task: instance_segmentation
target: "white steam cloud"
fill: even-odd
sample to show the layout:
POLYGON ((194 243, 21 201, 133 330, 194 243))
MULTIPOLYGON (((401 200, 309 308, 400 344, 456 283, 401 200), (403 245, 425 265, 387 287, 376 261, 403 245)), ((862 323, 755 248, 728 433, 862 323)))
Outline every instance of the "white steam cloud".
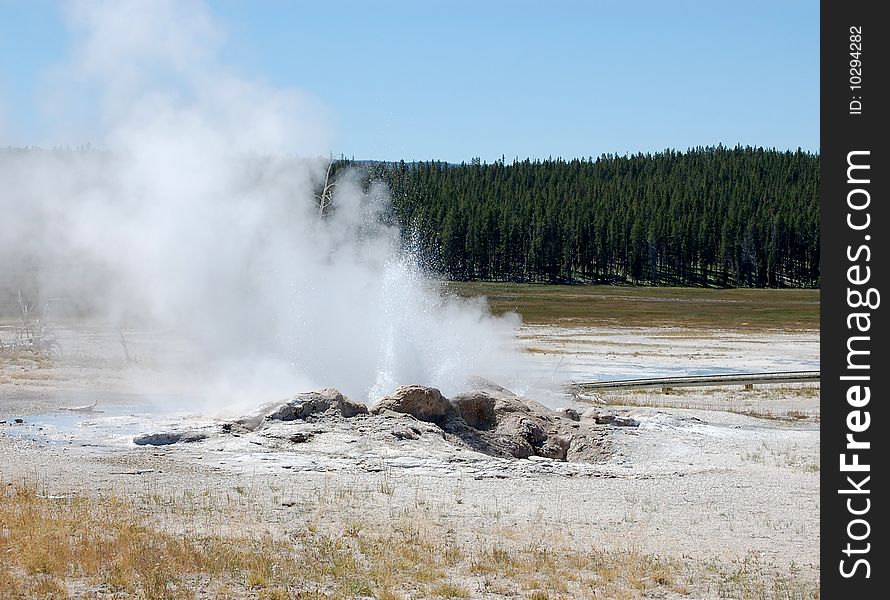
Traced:
POLYGON ((521 370, 519 355, 512 345, 519 319, 492 318, 483 304, 448 298, 401 248, 399 232, 383 223, 388 199, 381 185, 365 194, 354 175, 340 177, 331 214, 319 219, 314 193, 325 174, 327 160, 306 158, 327 154, 327 115, 319 102, 298 91, 278 89, 239 77, 218 61, 224 35, 202 3, 177 0, 76 2, 66 12, 77 39, 70 62, 53 70, 47 102, 61 141, 90 140, 101 152, 3 152, 0 159, 0 274, 32 270, 39 275, 41 292, 88 302, 114 325, 138 318, 182 335, 190 343, 192 371, 239 390, 258 384, 269 394, 332 386, 357 399, 372 400, 402 384, 423 383, 453 393, 465 388, 468 376, 479 375, 510 383, 521 370))

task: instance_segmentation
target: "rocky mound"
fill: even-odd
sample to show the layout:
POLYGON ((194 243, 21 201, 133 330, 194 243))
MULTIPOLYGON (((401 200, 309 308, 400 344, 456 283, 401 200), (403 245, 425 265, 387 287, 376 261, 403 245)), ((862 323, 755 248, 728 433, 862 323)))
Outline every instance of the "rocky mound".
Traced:
POLYGON ((290 421, 339 416, 348 418, 360 415, 368 415, 368 409, 364 404, 350 400, 337 390, 333 388, 325 388, 318 391, 307 392, 298 394, 282 402, 274 402, 264 405, 252 415, 237 420, 224 426, 224 432, 234 432, 255 431, 261 428, 267 421, 290 421))
POLYGON ((133 440, 134 444, 139 445, 161 446, 182 443, 191 443, 201 441, 209 437, 207 432, 188 430, 182 431, 172 431, 156 433, 148 433, 135 436, 133 440))
POLYGON ((371 414, 377 415, 387 411, 409 414, 419 420, 428 422, 441 423, 446 421, 454 414, 454 408, 448 399, 444 398, 438 389, 416 385, 400 386, 392 395, 381 398, 370 410, 371 414))
MULTIPOLYGON (((350 400, 334 388, 298 394, 286 400, 266 404, 250 415, 223 424, 221 433, 234 435, 251 434, 258 440, 264 440, 278 447, 292 443, 304 443, 326 434, 348 435, 350 439, 375 439, 385 442, 438 440, 493 456, 505 458, 526 458, 537 456, 561 461, 595 462, 605 455, 604 424, 617 425, 598 418, 581 416, 574 410, 554 411, 537 402, 520 396, 487 381, 477 379, 472 390, 446 399, 438 389, 417 385, 403 386, 378 401, 369 410, 364 404, 350 400)), ((184 432, 144 435, 134 443, 156 445, 200 440, 206 438, 184 432)))
POLYGON ((421 421, 434 423, 439 426, 448 440, 490 455, 503 457, 526 458, 535 455, 558 460, 591 461, 601 457, 603 440, 598 431, 575 420, 568 415, 551 410, 539 403, 516 395, 500 386, 477 380, 477 389, 456 396, 450 400, 444 398, 438 390, 421 386, 402 386, 391 395, 383 398, 371 408, 372 415, 387 411, 406 413, 421 421))

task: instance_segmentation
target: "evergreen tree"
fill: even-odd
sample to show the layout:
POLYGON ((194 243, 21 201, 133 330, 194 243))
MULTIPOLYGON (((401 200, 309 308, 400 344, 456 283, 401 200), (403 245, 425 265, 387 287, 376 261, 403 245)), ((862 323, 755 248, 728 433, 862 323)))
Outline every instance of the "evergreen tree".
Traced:
POLYGON ((449 277, 459 279, 565 282, 621 282, 697 286, 814 287, 819 285, 819 156, 811 153, 720 146, 626 156, 604 155, 596 159, 557 159, 486 163, 477 158, 460 165, 439 162, 338 164, 336 168, 359 167, 366 170, 366 183, 381 179, 391 188, 393 216, 427 259, 449 277))

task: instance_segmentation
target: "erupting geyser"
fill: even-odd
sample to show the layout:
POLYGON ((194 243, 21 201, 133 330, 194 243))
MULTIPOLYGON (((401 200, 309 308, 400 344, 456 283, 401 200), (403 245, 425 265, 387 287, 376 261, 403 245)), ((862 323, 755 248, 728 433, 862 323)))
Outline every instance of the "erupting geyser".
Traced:
MULTIPOLYGON (((492 317, 484 305, 446 297, 403 248, 398 231, 384 223, 387 191, 376 185, 367 193, 346 173, 334 190, 332 210, 320 218, 315 194, 326 173, 327 159, 301 158, 328 154, 323 109, 307 95, 248 81, 217 62, 221 33, 201 3, 172 2, 74 3, 68 12, 77 37, 72 59, 50 75, 54 91, 46 99, 65 126, 44 145, 91 143, 102 151, 8 151, 0 155, 0 271, 37 274, 41 295, 71 299, 114 324, 142 321, 174 332, 189 343, 188 376, 216 383, 213 394, 262 390, 265 396, 334 385, 355 399, 374 399, 407 382, 436 386, 447 394, 465 389, 467 376, 478 375, 515 385, 520 356, 511 343, 519 320, 492 317)), ((178 365, 160 363, 172 373, 178 365)))

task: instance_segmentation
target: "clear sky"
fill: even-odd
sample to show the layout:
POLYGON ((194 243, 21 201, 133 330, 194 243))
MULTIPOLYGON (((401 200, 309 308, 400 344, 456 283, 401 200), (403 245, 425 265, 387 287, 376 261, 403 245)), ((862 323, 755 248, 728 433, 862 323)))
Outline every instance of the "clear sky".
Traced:
MULTIPOLYGON (((575 157, 721 144, 819 150, 819 4, 817 0, 672 1, 488 0, 368 0, 305 1, 293 0, 209 0, 209 5, 226 36, 222 59, 240 73, 276 85, 299 88, 317 97, 330 110, 335 128, 333 153, 359 158, 468 160, 477 155, 489 161, 502 157, 575 157)), ((70 40, 60 8, 48 0, 0 0, 0 113, 16 144, 35 143, 42 132, 42 114, 37 99, 45 71, 66 58, 70 40)))

